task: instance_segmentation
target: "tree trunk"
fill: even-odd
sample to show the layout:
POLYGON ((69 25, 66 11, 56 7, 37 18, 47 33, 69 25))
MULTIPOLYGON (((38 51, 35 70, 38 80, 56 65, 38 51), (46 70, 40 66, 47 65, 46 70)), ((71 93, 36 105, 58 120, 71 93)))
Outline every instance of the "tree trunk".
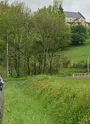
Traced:
MULTIPOLYGON (((16 34, 16 39, 17 43, 15 48, 16 58, 16 69, 17 77, 20 77, 20 46, 18 36, 16 34)), ((20 43, 21 41, 22 36, 20 39, 20 43)))
POLYGON ((19 52, 18 52, 17 65, 17 77, 20 77, 20 57, 19 52))
POLYGON ((49 70, 52 75, 52 67, 53 57, 53 53, 50 53, 49 56, 50 61, 49 62, 49 70))
POLYGON ((45 74, 46 64, 46 54, 44 54, 44 58, 43 65, 43 74, 45 74))
POLYGON ((30 75, 30 57, 27 57, 27 74, 30 75))
POLYGON ((42 55, 39 55, 39 74, 42 73, 42 64, 43 62, 42 55))
POLYGON ((38 74, 37 73, 37 70, 36 61, 34 63, 34 75, 38 74))
POLYGON ((15 68, 17 76, 18 77, 20 77, 20 65, 19 60, 20 62, 19 58, 20 60, 19 56, 15 58, 15 68))

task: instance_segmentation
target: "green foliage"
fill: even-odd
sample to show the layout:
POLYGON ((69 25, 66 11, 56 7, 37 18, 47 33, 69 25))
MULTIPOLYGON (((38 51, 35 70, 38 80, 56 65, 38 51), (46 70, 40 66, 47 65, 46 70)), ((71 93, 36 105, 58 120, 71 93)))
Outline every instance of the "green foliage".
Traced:
POLYGON ((38 34, 38 37, 39 41, 36 41, 40 43, 40 41, 43 47, 44 52, 45 50, 49 52, 52 51, 50 52, 55 52, 59 49, 64 47, 68 45, 69 42, 70 44, 70 31, 69 26, 68 28, 65 24, 65 18, 63 13, 59 12, 57 8, 55 7, 50 6, 47 8, 43 8, 39 10, 35 13, 35 22, 37 27, 36 30, 38 34))
POLYGON ((90 35, 90 27, 88 30, 89 35, 88 33, 89 37, 90 35))
POLYGON ((87 61, 81 61, 77 63, 73 63, 73 67, 76 68, 80 68, 85 69, 86 68, 87 70, 87 61))
POLYGON ((61 78, 58 76, 46 76, 40 75, 42 76, 36 76, 28 77, 28 79, 24 81, 15 81, 9 82, 5 89, 5 96, 4 109, 3 124, 7 124, 9 121, 9 124, 16 124, 17 121, 17 124, 23 123, 21 124, 56 124, 79 124, 83 123, 84 124, 89 123, 90 111, 89 112, 90 106, 90 80, 84 79, 75 79, 61 78))
MULTIPOLYGON (((8 5, 7 1, 2 3, 0 3, 0 15, 1 13, 0 22, 0 44, 3 48, 3 52, 0 53, 3 59, 2 60, 3 65, 1 64, 5 69, 6 65, 6 59, 5 61, 6 55, 6 43, 8 43, 9 47, 9 56, 7 56, 9 60, 9 75, 13 77, 18 77, 26 75, 33 75, 38 74, 53 73, 55 69, 57 74, 60 67, 60 61, 56 63, 57 66, 58 64, 58 67, 55 66, 55 59, 57 60, 57 54, 70 43, 71 39, 71 34, 70 27, 66 26, 65 23, 65 18, 64 13, 58 10, 58 8, 50 6, 46 8, 46 7, 43 8, 32 14, 31 10, 26 7, 23 3, 17 2, 11 4, 13 5, 8 5)), ((0 49, 1 51, 1 46, 0 49)))
POLYGON ((75 25, 77 26, 73 26, 71 27, 72 33, 72 45, 75 46, 84 44, 85 41, 87 37, 87 31, 86 27, 85 27, 82 25, 75 25))
POLYGON ((63 68, 61 68, 59 72, 61 77, 65 76, 68 77, 66 76, 71 76, 75 73, 86 73, 86 69, 84 68, 78 67, 77 69, 74 65, 73 67, 63 68))

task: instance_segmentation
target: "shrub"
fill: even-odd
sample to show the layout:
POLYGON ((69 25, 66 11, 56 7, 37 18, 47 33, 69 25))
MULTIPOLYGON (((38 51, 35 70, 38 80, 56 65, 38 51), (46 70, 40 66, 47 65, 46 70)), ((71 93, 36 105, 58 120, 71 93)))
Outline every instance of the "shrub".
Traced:
POLYGON ((71 27, 72 33, 72 41, 71 45, 75 46, 79 45, 83 45, 87 37, 87 29, 82 25, 76 25, 71 27))

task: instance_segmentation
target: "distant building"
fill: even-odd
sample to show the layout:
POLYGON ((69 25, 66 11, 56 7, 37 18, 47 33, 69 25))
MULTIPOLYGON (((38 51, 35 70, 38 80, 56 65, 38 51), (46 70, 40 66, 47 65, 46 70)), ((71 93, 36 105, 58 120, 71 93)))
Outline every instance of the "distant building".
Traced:
POLYGON ((86 27, 90 29, 90 22, 86 22, 86 27))
MULTIPOLYGON (((79 12, 73 12, 67 11, 63 11, 65 15, 65 19, 66 23, 68 23, 70 25, 74 25, 81 24, 86 27, 89 28, 90 28, 90 23, 86 22, 86 20, 84 16, 79 12)), ((60 7, 64 8, 63 7, 63 0, 53 0, 53 5, 59 8, 60 7)))
POLYGON ((58 9, 60 6, 63 7, 63 0, 53 0, 53 5, 57 7, 58 9))
POLYGON ((65 19, 68 24, 73 24, 71 25, 76 24, 83 24, 81 25, 86 26, 86 20, 84 16, 79 12, 74 12, 64 11, 65 17, 65 19))

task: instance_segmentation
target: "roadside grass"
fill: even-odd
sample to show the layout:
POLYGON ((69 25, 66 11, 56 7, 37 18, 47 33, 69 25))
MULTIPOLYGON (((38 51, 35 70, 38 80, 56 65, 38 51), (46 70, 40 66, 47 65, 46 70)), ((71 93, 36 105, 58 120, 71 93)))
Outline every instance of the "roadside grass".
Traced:
POLYGON ((24 88, 25 82, 21 81, 23 82, 15 81, 16 82, 12 81, 14 82, 10 82, 6 88, 5 91, 4 107, 4 111, 3 124, 46 124, 50 123, 48 119, 49 118, 45 116, 42 110, 43 110, 41 105, 40 105, 38 101, 34 100, 33 98, 28 96, 29 95, 23 94, 25 93, 21 91, 21 87, 24 91, 25 90, 24 88), (22 84, 24 83, 24 85, 22 84), (23 88, 22 86, 23 85, 23 88))
POLYGON ((90 118, 90 80, 88 79, 75 79, 61 78, 58 76, 49 76, 42 75, 38 76, 35 76, 29 77, 25 80, 19 81, 10 81, 5 89, 4 109, 3 122, 3 124, 89 124, 90 118))
POLYGON ((69 47, 67 51, 66 49, 66 53, 69 58, 71 61, 71 63, 74 63, 82 61, 87 61, 88 57, 88 54, 90 54, 90 37, 89 40, 88 38, 85 44, 86 45, 72 47, 69 47))

